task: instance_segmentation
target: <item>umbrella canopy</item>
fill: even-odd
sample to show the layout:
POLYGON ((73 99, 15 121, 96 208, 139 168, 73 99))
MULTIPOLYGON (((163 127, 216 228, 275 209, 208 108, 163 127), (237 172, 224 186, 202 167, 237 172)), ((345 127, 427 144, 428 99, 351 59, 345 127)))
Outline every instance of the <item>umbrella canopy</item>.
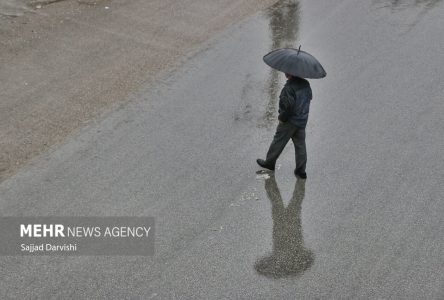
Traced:
POLYGON ((270 52, 263 57, 264 62, 271 67, 278 70, 291 75, 303 78, 310 78, 315 79, 322 78, 326 76, 326 72, 322 66, 316 58, 310 54, 304 51, 300 50, 300 46, 299 49, 287 48, 278 49, 270 52))

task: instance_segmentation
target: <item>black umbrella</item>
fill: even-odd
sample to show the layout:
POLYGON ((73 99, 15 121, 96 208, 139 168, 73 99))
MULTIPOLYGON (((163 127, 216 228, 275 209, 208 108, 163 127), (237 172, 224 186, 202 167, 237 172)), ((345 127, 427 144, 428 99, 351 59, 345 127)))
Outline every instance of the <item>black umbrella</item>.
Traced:
POLYGON ((278 70, 291 75, 303 78, 314 78, 312 79, 322 78, 326 76, 326 72, 322 66, 316 58, 310 54, 304 51, 300 50, 300 46, 299 49, 288 48, 278 49, 270 52, 263 57, 264 62, 271 67, 278 70))

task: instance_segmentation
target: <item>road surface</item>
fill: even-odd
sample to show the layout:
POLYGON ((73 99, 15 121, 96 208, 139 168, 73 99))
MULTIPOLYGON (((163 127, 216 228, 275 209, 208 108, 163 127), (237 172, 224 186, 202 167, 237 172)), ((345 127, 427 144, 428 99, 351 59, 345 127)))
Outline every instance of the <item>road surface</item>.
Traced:
POLYGON ((276 0, 230 0, 220 1, 194 0, 142 0, 120 1, 96 0, 0 0, 0 182, 22 167, 25 163, 76 132, 93 118, 126 102, 131 94, 165 72, 171 72, 206 42, 229 26, 276 2, 276 0))
POLYGON ((444 219, 443 100, 444 38, 442 34, 444 6, 443 1, 305 1, 284 1, 233 26, 213 39, 178 70, 137 92, 129 103, 87 127, 58 147, 44 154, 0 185, 0 204, 2 215, 115 216, 154 216, 156 220, 156 249, 153 257, 0 257, 1 298, 228 299, 442 299, 444 295, 444 219), (308 164, 307 181, 297 181, 293 174, 294 154, 290 144, 284 151, 275 174, 257 174, 256 157, 264 157, 276 124, 276 99, 284 80, 283 75, 269 69, 262 61, 262 55, 275 48, 300 45, 323 62, 328 78, 311 82, 314 95, 307 132, 308 164))

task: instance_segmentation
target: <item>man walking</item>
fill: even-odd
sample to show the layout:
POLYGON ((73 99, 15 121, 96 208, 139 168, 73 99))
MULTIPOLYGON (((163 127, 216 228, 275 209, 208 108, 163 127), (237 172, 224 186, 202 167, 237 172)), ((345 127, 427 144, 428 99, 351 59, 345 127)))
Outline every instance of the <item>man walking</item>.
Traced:
POLYGON ((287 74, 285 74, 287 81, 281 92, 279 102, 279 122, 272 142, 267 153, 266 159, 257 159, 257 163, 262 167, 271 170, 275 169, 276 161, 290 139, 291 138, 295 147, 296 167, 294 171, 295 175, 303 179, 307 178, 306 169, 307 157, 305 139, 305 128, 308 120, 309 108, 312 97, 312 91, 309 82, 305 79, 287 74))

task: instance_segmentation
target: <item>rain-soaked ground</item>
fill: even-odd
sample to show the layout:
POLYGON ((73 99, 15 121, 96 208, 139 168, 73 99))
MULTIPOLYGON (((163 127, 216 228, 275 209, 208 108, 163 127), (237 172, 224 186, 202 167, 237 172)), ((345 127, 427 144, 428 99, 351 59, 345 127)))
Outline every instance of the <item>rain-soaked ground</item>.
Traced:
POLYGON ((443 148, 443 96, 444 38, 442 34, 444 5, 441 1, 294 1, 286 0, 232 27, 217 37, 178 71, 139 92, 130 103, 80 133, 0 185, 0 206, 3 215, 132 216, 156 216, 156 251, 154 257, 1 257, 1 289, 2 297, 213 299, 442 299, 444 295, 444 259, 443 148), (262 63, 262 55, 275 47, 300 46, 323 62, 328 78, 311 82, 314 95, 307 133, 308 160, 308 180, 298 180, 293 176, 294 156, 291 144, 285 149, 275 173, 257 173, 256 158, 264 156, 276 125, 276 101, 284 77, 262 63))
MULTIPOLYGON (((26 13, 30 13, 35 12, 36 9, 40 9, 44 6, 56 2, 65 1, 63 0, 0 0, 0 17, 17 17, 22 16, 26 13)), ((81 0, 78 0, 78 2, 82 2, 81 0)), ((87 0, 83 2, 86 2, 89 0, 87 0)))
POLYGON ((16 17, 21 16, 26 12, 31 10, 31 8, 26 4, 28 3, 24 0, 1 0, 0 3, 0 16, 16 17))

